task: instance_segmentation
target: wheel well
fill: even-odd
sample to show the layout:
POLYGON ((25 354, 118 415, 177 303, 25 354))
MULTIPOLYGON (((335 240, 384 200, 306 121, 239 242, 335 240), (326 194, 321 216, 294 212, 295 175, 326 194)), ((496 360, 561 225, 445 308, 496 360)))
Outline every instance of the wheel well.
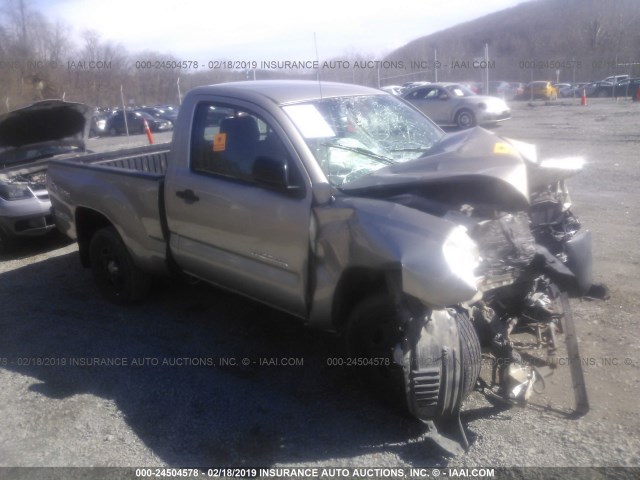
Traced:
POLYGON ((78 208, 76 212, 76 220, 75 218, 77 238, 81 262, 84 267, 90 267, 89 247, 91 239, 96 232, 101 229, 112 225, 112 223, 102 214, 93 210, 84 208, 78 208))
POLYGON ((458 118, 460 114, 464 113, 468 113, 472 115, 474 115, 473 111, 470 108, 466 107, 462 107, 456 112, 454 118, 458 118))
POLYGON ((342 331, 351 312, 356 305, 366 297, 374 294, 383 292, 388 289, 386 272, 382 271, 355 267, 345 272, 338 283, 334 299, 332 313, 332 322, 336 331, 342 331))

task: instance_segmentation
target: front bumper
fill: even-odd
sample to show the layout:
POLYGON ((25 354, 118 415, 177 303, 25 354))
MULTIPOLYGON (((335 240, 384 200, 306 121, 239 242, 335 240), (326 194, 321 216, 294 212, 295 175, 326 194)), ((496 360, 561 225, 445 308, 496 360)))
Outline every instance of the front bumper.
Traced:
POLYGON ((46 234, 55 228, 55 224, 51 209, 51 205, 49 201, 42 201, 35 198, 19 201, 5 201, 0 198, 0 227, 5 234, 11 237, 41 236, 46 234))
POLYGON ((506 120, 511 118, 510 110, 499 112, 483 112, 478 115, 478 124, 487 124, 499 122, 506 120))

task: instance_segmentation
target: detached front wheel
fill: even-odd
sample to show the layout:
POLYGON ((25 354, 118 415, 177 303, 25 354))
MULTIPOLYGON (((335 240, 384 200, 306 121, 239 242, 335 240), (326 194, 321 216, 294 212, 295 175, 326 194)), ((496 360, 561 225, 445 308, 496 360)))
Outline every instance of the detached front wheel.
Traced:
POLYGON ((90 252, 91 268, 95 279, 102 293, 111 301, 118 304, 130 304, 142 299, 148 292, 151 284, 150 276, 141 270, 135 265, 120 236, 114 227, 110 226, 97 231, 92 237, 90 245, 90 252))

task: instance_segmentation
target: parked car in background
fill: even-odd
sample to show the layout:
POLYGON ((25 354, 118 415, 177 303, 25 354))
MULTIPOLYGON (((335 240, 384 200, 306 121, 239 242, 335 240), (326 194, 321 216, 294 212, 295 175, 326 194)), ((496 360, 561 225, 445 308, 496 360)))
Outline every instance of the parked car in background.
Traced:
POLYGON ((0 116, 0 253, 8 251, 15 243, 16 239, 44 235, 55 228, 46 182, 48 164, 51 159, 73 157, 85 153, 84 136, 91 118, 91 109, 87 105, 56 100, 47 100, 4 114, 0 116))
POLYGON ((525 100, 532 99, 536 99, 553 100, 557 99, 558 92, 550 81, 532 81, 524 87, 522 95, 518 98, 525 100))
POLYGON ((586 85, 584 89, 587 97, 600 97, 600 98, 613 96, 614 92, 614 84, 610 82, 600 81, 598 82, 593 82, 586 85))
POLYGON ((108 116, 98 112, 94 112, 92 116, 89 131, 89 137, 94 137, 104 135, 106 132, 106 125, 108 116))
POLYGON ((620 75, 616 75, 605 78, 602 82, 606 82, 612 84, 616 84, 624 80, 630 79, 628 74, 622 74, 620 75))
POLYGON ((403 89, 403 87, 396 85, 389 85, 381 87, 382 90, 392 94, 398 96, 402 93, 403 89))
POLYGON ((576 97, 581 97, 585 88, 588 83, 586 82, 578 82, 571 85, 567 87, 560 88, 558 92, 558 96, 564 98, 576 97))
POLYGON ((569 83, 552 83, 557 92, 557 95, 560 96, 560 91, 564 89, 568 89, 572 87, 573 86, 569 83))
POLYGON ((173 112, 177 114, 179 110, 179 106, 170 104, 162 104, 160 105, 154 105, 154 108, 158 108, 163 110, 167 110, 173 112))
POLYGON ((456 126, 463 130, 478 125, 488 125, 511 118, 510 110, 504 100, 493 97, 477 95, 472 92, 462 85, 453 83, 436 83, 417 87, 404 91, 402 97, 424 113, 440 126, 456 126))
POLYGON ((505 99, 510 98, 512 94, 512 90, 511 86, 508 82, 502 81, 489 81, 489 89, 487 94, 490 96, 493 96, 505 99))
POLYGON ((626 97, 637 98, 638 90, 640 86, 640 78, 628 78, 620 82, 615 85, 615 97, 626 97))
POLYGON ((402 85, 402 89, 405 90, 419 86, 427 85, 431 83, 432 82, 426 81, 409 81, 411 82, 406 82, 402 85))
POLYGON ((157 119, 167 120, 174 124, 175 124, 177 117, 177 111, 162 108, 158 107, 143 107, 136 110, 142 112, 146 113, 157 119))
POLYGON ((520 82, 510 82, 510 85, 512 94, 512 98, 516 98, 522 95, 523 95, 525 84, 520 82))
POLYGON ((470 91, 475 94, 482 94, 482 87, 481 83, 477 82, 456 82, 457 84, 462 86, 466 88, 470 91))
POLYGON ((129 134, 136 133, 144 133, 144 121, 146 120, 151 131, 158 132, 172 130, 173 124, 168 120, 153 117, 146 112, 138 111, 126 111, 126 126, 125 123, 124 111, 118 111, 109 118, 105 128, 109 135, 117 135, 129 132, 129 134))

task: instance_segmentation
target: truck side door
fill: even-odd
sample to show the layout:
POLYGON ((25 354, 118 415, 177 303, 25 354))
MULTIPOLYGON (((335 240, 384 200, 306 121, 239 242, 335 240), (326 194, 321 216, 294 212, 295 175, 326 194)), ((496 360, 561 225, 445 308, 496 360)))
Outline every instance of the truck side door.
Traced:
POLYGON ((172 254, 178 264, 190 274, 303 317, 307 314, 308 263, 311 193, 304 168, 283 130, 268 112, 256 106, 226 99, 222 101, 201 100, 196 104, 190 134, 189 159, 176 160, 182 164, 166 176, 165 201, 172 254), (252 167, 257 157, 267 157, 286 160, 291 183, 299 187, 292 193, 277 191, 254 181, 252 167))

